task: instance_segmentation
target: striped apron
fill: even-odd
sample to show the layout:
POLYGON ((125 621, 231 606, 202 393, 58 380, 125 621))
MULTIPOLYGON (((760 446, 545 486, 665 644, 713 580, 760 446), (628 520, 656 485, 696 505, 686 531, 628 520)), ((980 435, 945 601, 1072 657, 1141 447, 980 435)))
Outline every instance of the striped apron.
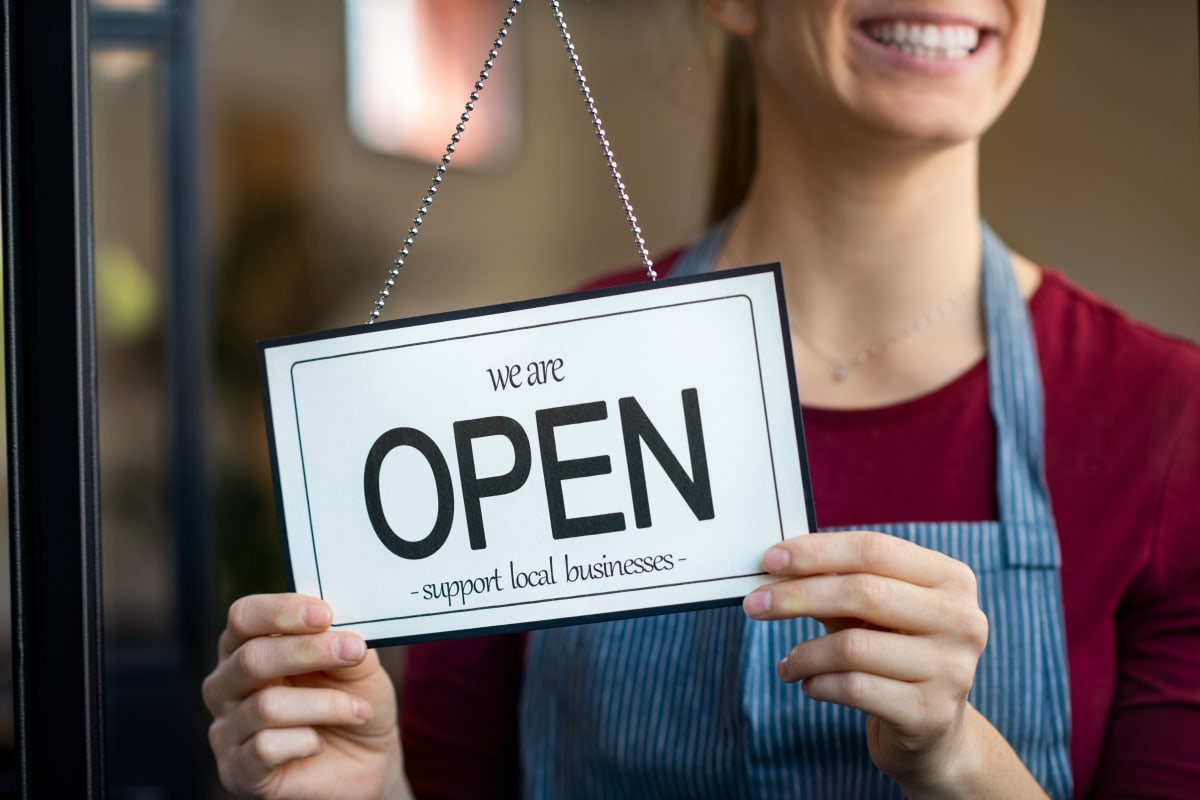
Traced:
MULTIPOLYGON (((898 785, 872 765, 867 749, 864 713, 807 698, 797 686, 777 679, 774 665, 797 643, 823 633, 814 620, 754 621, 736 607, 536 631, 530 635, 520 715, 523 791, 528 798, 824 798, 903 797, 898 785)), ((989 641, 978 667, 969 702, 993 723, 1052 797, 1068 798, 1072 789, 1068 748, 1069 702, 1058 544, 1043 469, 1043 409, 1039 368, 1027 311, 1003 243, 983 225, 983 297, 988 353, 989 401, 997 432, 999 521, 990 522, 885 524, 868 526, 942 552, 971 566, 978 577, 981 606, 991 623, 989 641)), ((724 232, 717 228, 687 252, 674 274, 708 270, 724 232)))

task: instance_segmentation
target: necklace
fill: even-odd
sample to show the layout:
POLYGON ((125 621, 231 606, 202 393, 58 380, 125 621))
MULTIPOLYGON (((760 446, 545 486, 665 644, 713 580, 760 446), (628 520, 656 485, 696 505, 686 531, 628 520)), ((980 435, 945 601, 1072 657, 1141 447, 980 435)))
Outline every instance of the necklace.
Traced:
POLYGON ((843 382, 847 380, 852 370, 865 365, 905 339, 931 327, 954 311, 970 293, 972 286, 968 286, 884 340, 863 349, 847 359, 840 358, 825 351, 793 327, 791 332, 797 338, 812 352, 827 362, 833 368, 832 377, 835 382, 843 382))

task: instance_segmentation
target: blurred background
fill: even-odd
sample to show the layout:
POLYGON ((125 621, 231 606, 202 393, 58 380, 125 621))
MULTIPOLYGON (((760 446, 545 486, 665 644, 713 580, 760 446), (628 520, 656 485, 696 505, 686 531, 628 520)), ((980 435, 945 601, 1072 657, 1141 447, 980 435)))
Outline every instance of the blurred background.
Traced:
MULTIPOLYGON (((91 71, 106 667, 109 796, 120 798, 218 797, 197 680, 210 665, 225 607, 239 594, 284 589, 257 375, 255 340, 361 323, 370 311, 508 5, 497 0, 92 0, 91 71)), ((1012 246, 1171 333, 1200 341, 1200 27, 1195 0, 1060 0, 1049 4, 1041 51, 1029 82, 983 145, 984 212, 1012 246)), ((388 319, 556 293, 638 260, 546 3, 527 2, 516 22, 382 318, 388 319)), ((649 247, 660 254, 689 241, 703 226, 719 47, 688 0, 564 0, 563 8, 649 247)), ((13 792, 11 685, 0 686, 0 795, 13 792)), ((9 632, 0 629, 0 662, 9 662, 9 632)))

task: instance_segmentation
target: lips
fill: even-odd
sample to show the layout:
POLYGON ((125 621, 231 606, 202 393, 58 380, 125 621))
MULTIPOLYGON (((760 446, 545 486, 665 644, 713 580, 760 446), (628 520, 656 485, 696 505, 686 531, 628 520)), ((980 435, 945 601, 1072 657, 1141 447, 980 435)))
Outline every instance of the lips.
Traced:
POLYGON ((934 60, 955 60, 967 58, 978 48, 981 37, 985 32, 974 26, 960 23, 940 24, 929 22, 894 20, 870 20, 862 25, 863 32, 873 40, 889 48, 913 57, 934 60))

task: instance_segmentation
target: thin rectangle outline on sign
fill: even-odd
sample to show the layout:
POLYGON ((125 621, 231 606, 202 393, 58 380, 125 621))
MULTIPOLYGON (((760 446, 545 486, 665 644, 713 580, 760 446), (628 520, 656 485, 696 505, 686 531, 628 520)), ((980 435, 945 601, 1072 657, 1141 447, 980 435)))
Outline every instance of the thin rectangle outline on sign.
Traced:
MULTIPOLYGON (((386 331, 495 315, 704 282, 770 274, 774 280, 781 332, 789 329, 780 266, 774 263, 641 283, 629 284, 377 323, 374 330, 386 331)), ((274 481, 278 521, 287 582, 291 591, 297 591, 280 475, 266 351, 287 346, 363 334, 362 326, 345 328, 259 341, 258 350, 270 459, 274 481)), ((521 630, 580 622, 716 607, 736 602, 736 597, 636 609, 629 609, 543 620, 533 620, 506 625, 453 629, 436 633, 372 640, 378 643, 418 641, 508 630, 521 630)), ((781 342, 792 411, 792 424, 801 476, 807 531, 818 531, 813 502, 809 469, 790 338, 782 335, 781 342)), ((762 377, 761 351, 753 301, 750 301, 757 364, 767 429, 777 513, 782 515, 771 429, 762 377)), ((631 591, 645 591, 695 583, 742 579, 767 574, 760 572, 742 576, 727 576, 631 590, 617 590, 528 602, 569 601, 575 598, 631 591)), ((519 326, 509 331, 708 301, 740 296, 736 294, 575 318, 531 326, 519 326)), ((502 332, 486 331, 476 334, 356 351, 359 354, 502 332)), ((317 574, 318 590, 323 596, 309 510, 314 569, 317 574)), ((300 363, 347 356, 352 352, 293 362, 291 369, 300 363)), ((300 424, 293 390, 293 413, 300 424)), ((303 474, 303 458, 301 454, 302 474, 307 494, 307 478, 303 474)), ((494 607, 465 609, 484 612, 494 607)), ((297 428, 297 447, 302 449, 297 428)), ((370 624, 362 621, 341 625, 370 624)), ((381 620, 414 618, 409 616, 381 620)))
MULTIPOLYGON (((757 323, 752 298, 742 293, 733 294, 570 318, 541 323, 440 338, 294 361, 290 368, 297 441, 305 490, 305 502, 308 513, 309 536, 312 546, 319 596, 324 599, 314 526, 311 514, 311 503, 303 450, 303 438, 295 384, 295 369, 301 365, 363 355, 512 333, 519 331, 553 327, 595 320, 740 299, 745 301, 749 314, 757 365, 758 385, 772 473, 772 487, 777 515, 779 541, 785 541, 785 534, 771 432, 762 368, 757 323)), ((760 572, 749 575, 723 576, 617 590, 586 592, 581 594, 451 610, 436 614, 465 613, 507 607, 585 598, 619 593, 649 591, 695 584, 737 579, 766 573, 760 572)), ((339 626, 347 626, 428 617, 435 613, 419 613, 393 617, 343 622, 339 626)))

